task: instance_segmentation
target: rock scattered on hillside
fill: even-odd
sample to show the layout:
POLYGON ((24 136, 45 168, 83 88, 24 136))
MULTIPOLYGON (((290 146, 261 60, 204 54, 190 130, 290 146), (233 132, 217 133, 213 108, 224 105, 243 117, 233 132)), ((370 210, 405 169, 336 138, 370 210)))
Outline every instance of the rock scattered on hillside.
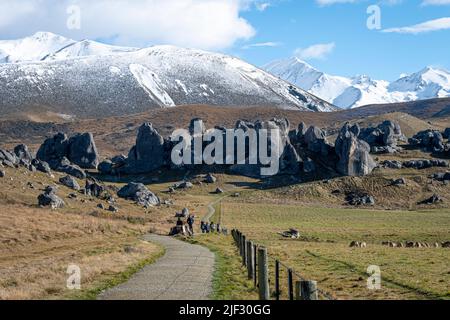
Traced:
POLYGON ((435 204, 443 202, 443 200, 439 195, 435 194, 434 193, 431 197, 420 202, 417 204, 421 204, 430 205, 435 204))
POLYGON ((68 175, 60 178, 59 181, 61 184, 67 187, 77 191, 81 189, 79 184, 78 183, 73 177, 68 175))
POLYGON ((405 186, 406 184, 406 180, 403 178, 398 178, 400 179, 396 179, 391 182, 391 185, 394 186, 405 186))
POLYGON ((84 191, 86 195, 92 196, 98 198, 102 197, 102 196, 106 190, 105 187, 96 181, 92 181, 88 179, 89 180, 86 180, 84 191))
POLYGON ((121 188, 118 192, 118 196, 125 199, 135 201, 136 203, 145 207, 155 206, 160 205, 161 202, 159 198, 144 185, 145 184, 132 182, 121 188))
POLYGON ((355 206, 366 205, 375 205, 375 201, 374 197, 367 194, 350 193, 346 198, 347 201, 349 205, 355 206))
POLYGON ((211 174, 209 174, 211 173, 207 174, 204 180, 205 183, 212 184, 216 182, 217 180, 217 178, 211 174))
POLYGON ((38 205, 42 207, 46 207, 48 206, 52 208, 52 209, 56 209, 64 207, 65 203, 64 202, 61 198, 56 195, 57 189, 56 187, 52 186, 47 186, 43 193, 38 196, 38 205))

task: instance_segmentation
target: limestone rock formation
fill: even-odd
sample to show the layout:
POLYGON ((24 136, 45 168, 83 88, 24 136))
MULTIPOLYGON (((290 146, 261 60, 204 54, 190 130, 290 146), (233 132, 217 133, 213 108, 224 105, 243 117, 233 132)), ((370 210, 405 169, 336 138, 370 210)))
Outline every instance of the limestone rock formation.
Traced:
POLYGON ((344 175, 351 176, 363 176, 371 173, 376 166, 375 162, 370 155, 370 147, 367 142, 358 139, 359 126, 355 125, 351 127, 347 123, 341 130, 336 140, 335 147, 336 153, 339 159, 337 166, 338 172, 344 175))
POLYGON ((119 170, 122 172, 128 174, 136 174, 149 173, 163 166, 165 162, 164 159, 165 152, 164 143, 164 139, 150 123, 144 123, 139 129, 135 146, 131 148, 128 157, 125 161, 126 165, 119 170))

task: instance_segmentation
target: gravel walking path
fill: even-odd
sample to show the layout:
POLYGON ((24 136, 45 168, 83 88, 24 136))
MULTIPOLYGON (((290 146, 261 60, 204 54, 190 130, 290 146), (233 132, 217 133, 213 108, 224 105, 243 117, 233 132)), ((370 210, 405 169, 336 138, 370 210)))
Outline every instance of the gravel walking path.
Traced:
POLYGON ((215 257, 213 253, 204 247, 187 243, 171 237, 149 234, 144 237, 145 240, 162 245, 166 251, 165 255, 154 263, 145 267, 137 273, 128 281, 114 288, 108 290, 101 294, 97 299, 104 300, 208 300, 212 292, 212 278, 214 269, 215 257))

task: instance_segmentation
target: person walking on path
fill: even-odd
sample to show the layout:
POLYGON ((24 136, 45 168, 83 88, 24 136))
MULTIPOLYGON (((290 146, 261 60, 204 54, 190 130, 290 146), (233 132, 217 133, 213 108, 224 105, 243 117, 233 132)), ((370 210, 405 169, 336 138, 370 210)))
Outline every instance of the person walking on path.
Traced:
POLYGON ((195 222, 195 217, 193 215, 189 215, 187 219, 187 223, 189 227, 191 234, 192 235, 194 235, 194 231, 193 227, 195 222))

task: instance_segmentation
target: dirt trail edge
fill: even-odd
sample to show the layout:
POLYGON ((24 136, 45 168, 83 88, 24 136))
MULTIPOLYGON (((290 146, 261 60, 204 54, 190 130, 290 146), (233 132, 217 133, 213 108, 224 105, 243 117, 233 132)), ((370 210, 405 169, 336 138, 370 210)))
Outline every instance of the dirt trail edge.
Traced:
POLYGON ((215 258, 214 254, 206 248, 201 246, 187 243, 171 237, 149 234, 144 236, 145 240, 159 244, 165 248, 166 252, 164 256, 154 263, 145 267, 137 273, 128 281, 118 286, 108 290, 99 295, 98 300, 208 300, 212 293, 212 281, 214 268, 215 258))

